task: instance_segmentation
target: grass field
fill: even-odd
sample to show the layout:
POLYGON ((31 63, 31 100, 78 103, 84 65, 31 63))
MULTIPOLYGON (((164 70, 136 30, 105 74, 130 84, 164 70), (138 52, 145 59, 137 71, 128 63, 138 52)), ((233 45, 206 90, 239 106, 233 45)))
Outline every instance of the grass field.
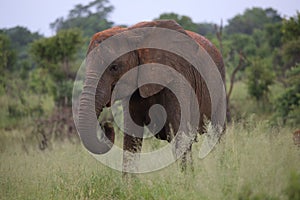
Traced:
MULTIPOLYGON (((0 131, 0 199, 214 199, 299 199, 300 187, 300 149, 293 144, 292 135, 292 130, 288 128, 270 128, 267 121, 254 122, 255 115, 242 123, 234 123, 228 127, 227 132, 219 145, 204 159, 198 159, 200 143, 194 145, 193 152, 195 172, 189 171, 185 174, 180 171, 179 162, 159 171, 146 174, 141 174, 126 180, 122 180, 122 174, 103 165, 92 157, 79 143, 63 142, 54 142, 51 148, 41 152, 31 138, 29 142, 24 136, 20 137, 21 130, 5 131, 0 131)), ((147 145, 152 144, 148 141, 147 145)))

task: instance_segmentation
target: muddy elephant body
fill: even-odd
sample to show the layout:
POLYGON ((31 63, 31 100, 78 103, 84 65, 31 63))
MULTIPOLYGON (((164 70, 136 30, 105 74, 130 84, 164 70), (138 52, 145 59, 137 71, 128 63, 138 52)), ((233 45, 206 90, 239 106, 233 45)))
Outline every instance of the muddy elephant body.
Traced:
MULTIPOLYGON (((96 135, 88 132, 90 125, 85 121, 88 121, 92 111, 87 111, 86 106, 94 100, 95 106, 96 117, 99 117, 104 107, 109 107, 111 103, 112 92, 119 79, 130 70, 138 66, 147 64, 158 63, 169 66, 184 77, 189 83, 193 89, 196 96, 197 102, 192 102, 189 96, 183 97, 184 101, 189 104, 192 110, 194 105, 199 109, 200 119, 193 125, 199 133, 204 133, 203 124, 203 119, 205 115, 209 120, 212 114, 210 94, 207 86, 201 74, 194 68, 192 64, 180 56, 162 49, 146 48, 131 51, 119 57, 108 66, 101 77, 95 77, 95 72, 89 68, 89 60, 87 60, 86 78, 84 88, 81 96, 79 114, 79 133, 82 139, 83 134, 90 135, 88 143, 83 142, 86 147, 91 145, 90 141, 94 141, 90 150, 94 153, 101 154, 105 153, 110 150, 114 141, 114 131, 112 126, 104 123, 103 126, 107 140, 102 142, 97 139, 96 135), (90 81, 95 79, 99 80, 95 87, 95 97, 85 90, 92 87, 90 81), (101 146, 105 146, 105 148, 97 148, 101 146)), ((158 121, 162 120, 162 113, 158 112, 150 117, 148 112, 152 106, 159 104, 164 108, 167 116, 164 124, 162 128, 156 132, 155 137, 162 140, 172 141, 179 128, 181 117, 183 111, 178 100, 176 95, 169 88, 159 84, 148 84, 140 86, 129 96, 125 95, 121 95, 120 100, 125 99, 129 99, 129 109, 124 111, 124 127, 130 126, 129 118, 133 120, 135 124, 141 127, 149 125, 151 120, 158 121)), ((190 31, 186 31, 174 21, 164 20, 163 21, 143 22, 128 28, 115 27, 98 33, 93 36, 88 49, 88 54, 92 52, 100 44, 107 39, 125 31, 146 27, 160 27, 170 29, 186 35, 193 39, 197 44, 206 50, 216 65, 224 84, 225 78, 225 73, 223 61, 220 53, 212 43, 202 36, 190 31)), ((125 130, 123 148, 124 152, 137 153, 141 152, 143 137, 139 137, 135 134, 126 133, 125 130)), ((133 77, 129 84, 138 84, 138 82, 157 78, 151 76, 151 69, 150 71, 142 72, 133 77)), ((162 74, 160 78, 165 81, 165 85, 176 85, 176 81, 162 74)), ((184 89, 179 85, 175 87, 179 93, 184 89)), ((123 162, 127 162, 128 158, 124 155, 123 162)), ((189 116, 189 119, 193 119, 193 116, 189 116)), ((191 143, 188 149, 191 150, 191 143)), ((130 171, 127 168, 123 171, 130 171)), ((191 112, 186 111, 187 115, 191 112)))

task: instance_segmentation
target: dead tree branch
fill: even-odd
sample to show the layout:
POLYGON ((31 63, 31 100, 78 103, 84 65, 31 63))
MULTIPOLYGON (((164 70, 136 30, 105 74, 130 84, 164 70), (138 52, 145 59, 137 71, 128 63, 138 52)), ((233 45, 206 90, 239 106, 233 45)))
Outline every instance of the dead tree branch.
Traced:
POLYGON ((234 70, 231 75, 230 81, 230 85, 229 90, 227 96, 227 102, 229 102, 229 98, 230 98, 232 92, 235 79, 236 73, 242 68, 243 64, 246 60, 246 58, 240 50, 239 55, 239 60, 238 64, 234 70))

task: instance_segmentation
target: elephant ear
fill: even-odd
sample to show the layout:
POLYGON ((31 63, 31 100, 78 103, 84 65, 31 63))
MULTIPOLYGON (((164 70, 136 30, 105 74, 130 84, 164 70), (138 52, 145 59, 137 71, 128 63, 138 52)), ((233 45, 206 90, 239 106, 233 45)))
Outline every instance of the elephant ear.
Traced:
MULTIPOLYGON (((143 68, 143 70, 139 70, 138 75, 138 85, 141 85, 142 82, 152 82, 154 83, 161 82, 164 85, 154 84, 149 84, 139 87, 139 91, 141 96, 145 98, 156 94, 162 90, 164 86, 172 82, 174 78, 173 79, 172 71, 167 69, 167 65, 168 66, 176 68, 177 63, 176 62, 176 55, 170 53, 163 50, 157 49, 148 49, 144 48, 146 49, 141 49, 137 50, 139 59, 139 64, 158 63, 166 65, 166 70, 165 68, 166 73, 158 75, 156 71, 150 66, 146 68, 143 68)), ((129 28, 129 30, 132 29, 147 27, 156 27, 165 28, 177 31, 187 35, 185 31, 176 21, 172 20, 156 20, 158 21, 146 22, 142 22, 135 25, 129 28)))

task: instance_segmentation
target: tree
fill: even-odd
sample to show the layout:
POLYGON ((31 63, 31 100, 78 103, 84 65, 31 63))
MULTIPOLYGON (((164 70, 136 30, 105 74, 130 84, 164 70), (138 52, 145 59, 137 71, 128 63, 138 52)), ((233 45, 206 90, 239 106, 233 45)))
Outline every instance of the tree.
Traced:
POLYGON ((32 33, 27 28, 19 26, 17 26, 12 28, 6 29, 1 29, 0 31, 9 37, 11 45, 11 48, 14 50, 16 59, 16 63, 9 69, 12 71, 17 72, 21 74, 21 78, 26 79, 30 70, 34 68, 34 65, 31 58, 30 57, 28 52, 29 48, 29 44, 38 39, 43 38, 41 37, 43 36, 36 32, 32 33))
POLYGON ((276 104, 277 108, 277 112, 278 114, 282 119, 284 124, 288 121, 290 121, 295 124, 299 124, 300 122, 300 64, 297 64, 297 65, 289 70, 287 74, 287 87, 277 100, 276 104))
POLYGON ((72 78, 74 78, 75 72, 71 68, 71 63, 74 62, 76 53, 77 53, 83 41, 82 36, 80 31, 76 29, 70 29, 68 30, 63 30, 59 32, 55 36, 48 38, 43 38, 34 42, 31 47, 31 53, 34 59, 37 63, 40 68, 44 69, 45 77, 48 72, 51 75, 52 79, 56 84, 56 88, 52 94, 54 97, 57 104, 63 106, 67 104, 70 105, 71 101, 72 82, 72 78))
POLYGON ((31 52, 36 62, 42 67, 48 67, 52 65, 62 64, 62 69, 67 77, 70 76, 70 67, 69 62, 74 59, 74 57, 80 48, 83 41, 82 36, 80 31, 76 29, 71 29, 67 30, 63 30, 58 32, 56 36, 48 38, 43 38, 34 42, 31 47, 31 52))
POLYGON ((216 34, 216 24, 210 23, 198 23, 197 26, 197 31, 195 31, 204 36, 212 35, 216 34))
POLYGON ((0 33, 0 74, 1 72, 0 81, 0 94, 4 93, 5 92, 6 82, 7 77, 6 76, 7 72, 12 70, 14 68, 16 61, 16 56, 15 52, 11 47, 11 43, 9 37, 5 34, 0 33))
POLYGON ((246 9, 244 13, 242 15, 238 15, 229 20, 228 19, 229 24, 226 28, 226 32, 229 34, 240 33, 251 35, 255 29, 263 29, 266 24, 281 22, 281 18, 277 11, 271 8, 264 9, 255 7, 251 9, 246 9))
POLYGON ((256 59, 253 59, 250 66, 248 67, 247 72, 248 77, 247 82, 248 90, 249 94, 257 100, 257 102, 263 100, 265 101, 268 100, 268 96, 269 92, 270 92, 269 87, 273 82, 274 75, 271 70, 265 59, 258 58, 254 58, 256 59))
POLYGON ((6 35, 7 34, 11 41, 12 48, 18 50, 25 50, 28 44, 32 43, 33 41, 41 38, 43 36, 36 32, 31 32, 25 27, 17 26, 12 28, 6 29, 2 29, 2 33, 3 31, 6 35))
POLYGON ((238 52, 243 52, 243 53, 248 56, 246 57, 255 56, 256 50, 257 50, 257 46, 256 46, 254 38, 248 35, 244 34, 235 34, 231 36, 230 37, 231 44, 234 50, 238 52))
POLYGON ((62 16, 54 21, 54 22, 50 24, 51 29, 58 33, 61 30, 66 29, 77 28, 82 30, 84 36, 91 37, 94 33, 110 28, 114 23, 108 20, 107 19, 109 13, 113 10, 113 6, 108 5, 108 0, 95 0, 85 5, 77 4, 69 13, 67 18, 65 20, 62 16))
POLYGON ((179 15, 175 13, 164 13, 154 20, 161 20, 165 19, 174 20, 186 30, 195 31, 193 32, 198 32, 198 27, 196 23, 194 23, 190 17, 183 15, 179 15))
POLYGON ((12 48, 11 46, 11 42, 9 38, 6 34, 0 34, 0 71, 3 72, 5 71, 3 70, 9 70, 13 69, 14 66, 16 62, 16 56, 15 52, 12 48))
POLYGON ((185 15, 181 15, 174 13, 170 12, 172 13, 164 13, 159 16, 160 17, 153 19, 156 20, 162 20, 166 19, 170 20, 174 20, 179 24, 186 30, 189 30, 200 34, 206 36, 210 35, 214 35, 216 33, 215 28, 215 24, 211 23, 196 23, 189 17, 185 15))
POLYGON ((266 35, 268 37, 264 37, 264 39, 266 39, 268 43, 269 47, 273 49, 281 47, 282 43, 282 37, 283 35, 281 29, 282 31, 282 23, 280 22, 277 23, 269 24, 266 25, 264 31, 265 29, 266 35))
POLYGON ((278 106, 277 112, 282 119, 283 119, 283 123, 287 123, 289 121, 295 124, 300 124, 300 63, 300 13, 298 12, 296 16, 291 18, 283 20, 282 31, 282 47, 283 63, 284 63, 283 67, 285 70, 286 75, 285 84, 285 90, 281 96, 277 100, 277 108, 278 106))
POLYGON ((300 37, 300 12, 297 12, 297 15, 288 19, 284 19, 283 22, 282 33, 283 31, 283 41, 286 42, 290 40, 292 40, 300 37))
POLYGON ((285 67, 289 68, 293 66, 295 66, 296 63, 300 63, 300 12, 298 12, 296 17, 291 17, 287 20, 283 20, 282 31, 283 35, 282 39, 283 43, 283 56, 285 60, 287 66, 285 67))

